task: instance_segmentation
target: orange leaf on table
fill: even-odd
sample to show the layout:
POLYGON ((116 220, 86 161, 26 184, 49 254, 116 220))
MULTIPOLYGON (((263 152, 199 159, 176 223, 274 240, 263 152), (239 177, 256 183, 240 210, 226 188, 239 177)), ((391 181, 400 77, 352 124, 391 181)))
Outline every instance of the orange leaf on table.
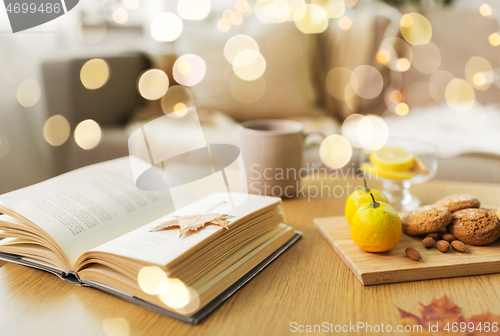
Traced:
POLYGON ((490 332, 486 332, 478 330, 471 331, 467 328, 464 332, 461 332, 459 327, 457 331, 453 332, 449 330, 444 330, 448 323, 449 328, 454 324, 460 326, 461 322, 469 323, 473 321, 476 330, 480 322, 482 326, 486 322, 492 323, 497 322, 500 326, 500 316, 491 314, 488 312, 470 317, 469 319, 465 319, 461 313, 459 307, 450 301, 446 295, 439 299, 435 299, 428 305, 424 305, 420 303, 420 316, 415 315, 398 308, 400 314, 402 326, 411 326, 422 325, 421 332, 409 332, 408 335, 432 335, 437 336, 446 335, 461 336, 499 335, 499 332, 493 332, 490 328, 490 332), (429 325, 436 325, 438 322, 438 331, 429 331, 429 325))
POLYGON ((214 214, 203 214, 189 215, 177 216, 173 219, 161 224, 152 230, 150 232, 156 232, 166 230, 174 227, 178 227, 180 231, 180 236, 181 236, 188 231, 196 231, 201 228, 208 224, 218 225, 226 229, 230 229, 228 227, 230 215, 224 214, 212 213, 214 214))
POLYGON ((473 333, 469 333, 468 336, 472 336, 493 335, 500 335, 500 315, 494 315, 487 311, 487 312, 477 315, 475 315, 471 317, 466 320, 466 323, 473 322, 475 326, 478 326, 480 322, 483 326, 483 330, 485 321, 490 323, 490 332, 485 332, 484 330, 481 331, 477 330, 473 333), (491 331, 491 325, 496 322, 498 326, 499 325, 498 331, 495 332, 491 331))

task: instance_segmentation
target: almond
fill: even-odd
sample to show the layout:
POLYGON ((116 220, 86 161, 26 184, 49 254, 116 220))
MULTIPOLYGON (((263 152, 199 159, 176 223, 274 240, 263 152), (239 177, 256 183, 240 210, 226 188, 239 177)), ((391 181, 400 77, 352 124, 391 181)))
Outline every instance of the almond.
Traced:
POLYGON ((462 242, 458 240, 455 240, 451 242, 451 246, 457 251, 460 252, 464 252, 464 253, 468 252, 468 250, 465 244, 462 242))
POLYGON ((446 242, 450 243, 455 240, 457 239, 451 234, 447 233, 442 236, 442 239, 448 241, 446 242))
POLYGON ((436 233, 431 233, 427 234, 426 238, 427 237, 433 238, 435 241, 439 240, 439 233, 435 232, 436 233))
POLYGON ((441 240, 437 242, 437 247, 440 252, 445 253, 450 249, 450 244, 445 240, 441 240))
POLYGON ((424 239, 423 240, 422 244, 423 242, 424 247, 429 248, 433 247, 436 243, 436 241, 431 237, 427 237, 424 239))
POLYGON ((406 248, 405 251, 406 255, 410 258, 416 261, 421 261, 422 259, 421 255, 420 254, 415 248, 413 248, 409 247, 411 248, 406 248))

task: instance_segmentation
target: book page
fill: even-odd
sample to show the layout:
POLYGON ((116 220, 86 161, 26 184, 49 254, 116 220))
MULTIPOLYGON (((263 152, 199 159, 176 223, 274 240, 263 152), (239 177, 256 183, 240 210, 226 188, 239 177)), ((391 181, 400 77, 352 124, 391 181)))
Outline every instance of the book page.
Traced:
POLYGON ((240 219, 261 209, 281 202, 281 198, 250 195, 242 193, 234 193, 220 192, 212 194, 176 211, 176 212, 157 219, 137 229, 93 249, 92 251, 105 252, 157 265, 166 265, 193 247, 218 231, 227 229, 213 225, 208 225, 198 231, 179 237, 179 230, 175 228, 157 232, 149 232, 155 227, 179 215, 191 215, 209 213, 218 213, 232 215, 229 226, 231 230, 231 224, 240 219), (231 202, 241 205, 235 208, 232 207, 231 202), (229 195, 233 196, 231 200, 229 195))
POLYGON ((168 192, 150 192, 141 190, 136 187, 132 174, 130 160, 141 160, 132 156, 122 158, 82 168, 34 185, 0 196, 0 202, 14 210, 34 223, 49 234, 61 247, 67 255, 72 265, 81 254, 112 239, 143 225, 157 218, 173 211, 172 202, 168 192))

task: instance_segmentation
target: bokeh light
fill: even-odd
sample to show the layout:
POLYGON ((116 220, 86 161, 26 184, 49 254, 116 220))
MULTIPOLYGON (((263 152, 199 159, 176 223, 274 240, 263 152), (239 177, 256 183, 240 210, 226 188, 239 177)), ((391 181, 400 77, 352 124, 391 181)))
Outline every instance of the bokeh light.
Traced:
POLYGON ((358 114, 350 114, 344 121, 342 125, 341 131, 344 138, 348 140, 352 147, 357 148, 361 148, 368 144, 373 136, 373 129, 369 121, 365 116, 358 114), (365 132, 363 135, 362 132, 366 130, 367 126, 369 135, 365 132), (362 129, 362 131, 358 133, 358 129, 362 129))
POLYGON ((322 7, 318 5, 312 4, 307 4, 300 7, 295 11, 294 18, 295 23, 298 29, 302 32, 306 34, 314 34, 321 33, 327 29, 328 25, 328 18, 326 13, 322 7))
POLYGON ((345 67, 337 67, 330 70, 327 75, 325 83, 328 93, 338 100, 344 100, 346 89, 350 82, 351 78, 352 71, 345 67))
POLYGON ((8 153, 10 149, 10 143, 8 139, 4 134, 0 133, 0 159, 4 158, 8 153))
POLYGON ((465 76, 468 83, 474 88, 480 90, 487 90, 491 85, 493 83, 494 77, 493 69, 490 63, 485 59, 481 57, 477 56, 473 56, 467 61, 465 68, 465 76))
POLYGON ((489 5, 485 3, 486 4, 482 4, 479 9, 480 14, 484 16, 488 16, 492 14, 492 10, 490 6, 489 5))
POLYGON ((432 37, 432 27, 429 21, 422 15, 418 13, 407 13, 402 16, 400 22, 400 27, 401 33, 404 39, 408 42, 413 45, 420 45, 428 43, 432 37))
POLYGON ((168 279, 168 284, 165 290, 160 293, 160 297, 165 304, 170 307, 175 309, 182 308, 188 305, 190 301, 191 296, 190 295, 190 291, 182 281, 178 279, 168 279))
POLYGON ((4 71, 4 76, 5 80, 11 84, 18 84, 25 79, 28 73, 28 65, 25 59, 20 56, 19 56, 8 59, 3 69, 4 71))
POLYGON ((401 58, 397 60, 396 65, 397 69, 401 72, 405 72, 409 70, 411 66, 411 65, 410 61, 406 58, 401 58))
POLYGON ((408 114, 409 112, 409 106, 405 103, 398 103, 395 107, 395 111, 397 115, 402 116, 404 116, 408 114))
POLYGON ((386 143, 388 139, 389 134, 389 130, 387 124, 384 119, 376 115, 369 115, 365 117, 371 125, 371 131, 367 130, 363 130, 363 126, 366 124, 361 123, 358 129, 358 137, 365 133, 372 134, 372 137, 364 147, 369 150, 377 150, 383 147, 386 143))
POLYGON ((455 77, 450 72, 439 70, 432 75, 429 81, 429 91, 431 96, 437 104, 446 104, 445 92, 448 85, 455 77))
POLYGON ((106 19, 96 13, 83 17, 78 26, 77 35, 80 41, 84 43, 93 44, 100 42, 104 37, 106 33, 107 29, 106 19))
POLYGON ((372 99, 376 97, 381 93, 383 86, 383 80, 382 76, 379 71, 375 68, 371 66, 367 65, 361 65, 354 69, 351 75, 351 86, 353 91, 360 97, 366 99, 372 99))
POLYGON ((206 72, 206 65, 204 61, 200 56, 193 54, 185 54, 178 58, 174 64, 173 69, 173 77, 179 84, 187 86, 192 86, 197 84, 202 81, 205 76, 206 72))
POLYGON ((244 80, 251 81, 256 80, 264 74, 266 67, 266 62, 262 55, 258 52, 250 49, 246 49, 238 53, 235 57, 233 61, 232 66, 235 75, 244 80))
POLYGON ((378 50, 376 54, 376 60, 380 63, 385 65, 389 64, 388 63, 391 59, 391 55, 389 52, 389 51, 381 49, 382 50, 378 50))
POLYGON ((158 266, 147 266, 142 268, 139 272, 138 277, 138 283, 142 291, 148 294, 155 295, 162 293, 168 287, 169 283, 166 273, 158 266))
POLYGON ((75 129, 74 133, 74 137, 75 141, 82 149, 89 150, 94 148, 100 143, 102 134, 101 129, 97 122, 91 119, 87 119, 79 123, 75 129))
POLYGON ((244 19, 242 14, 238 12, 233 12, 235 13, 232 13, 229 20, 232 25, 237 26, 241 25, 243 23, 244 19))
POLYGON ((325 12, 328 18, 332 19, 333 18, 339 18, 344 15, 345 11, 345 4, 344 0, 312 0, 311 3, 314 4, 321 6, 325 12))
POLYGON ((231 16, 234 12, 230 9, 225 10, 222 14, 222 18, 223 18, 229 21, 231 17, 231 16))
POLYGON ((389 132, 386 122, 381 117, 374 115, 363 116, 358 114, 355 114, 347 117, 342 126, 342 133, 344 137, 349 140, 353 147, 360 148, 365 148, 371 150, 376 150, 384 146, 387 141, 389 132))
POLYGON ((249 104, 258 101, 264 95, 266 88, 266 84, 265 79, 261 77, 253 81, 249 81, 243 80, 238 77, 233 75, 230 80, 229 85, 229 89, 231 94, 234 99, 240 102, 245 104, 249 104))
POLYGON ((286 0, 278 0, 270 1, 264 0, 260 0, 256 2, 254 9, 256 17, 263 23, 281 23, 287 21, 293 13, 290 6, 290 2, 286 0))
POLYGON ((128 322, 125 318, 121 317, 116 317, 118 318, 107 318, 103 320, 102 325, 104 333, 107 336, 128 336, 130 333, 130 327, 128 322))
POLYGON ((119 8, 114 11, 112 16, 115 23, 119 24, 123 24, 127 22, 128 20, 128 12, 123 8, 119 8))
POLYGON ((34 79, 27 79, 22 82, 18 87, 17 92, 17 99, 20 104, 24 107, 30 107, 36 104, 39 100, 41 96, 41 88, 38 82, 34 79))
POLYGON ((247 35, 242 34, 238 34, 231 37, 226 43, 224 47, 224 55, 227 61, 232 64, 236 56, 241 52, 245 50, 250 50, 259 51, 259 47, 255 40, 251 37, 247 35))
POLYGON ((320 146, 320 157, 323 163, 330 168, 337 169, 341 168, 347 164, 350 160, 352 156, 352 148, 350 144, 343 136, 336 134, 329 136, 323 140, 320 146))
POLYGON ((355 136, 357 137, 357 141, 361 144, 363 148, 367 146, 373 138, 374 136, 374 128, 370 120, 365 115, 359 122, 357 127, 356 130, 355 136))
POLYGON ((218 30, 222 32, 228 32, 231 28, 231 24, 229 20, 224 18, 220 18, 222 19, 218 20, 217 25, 218 30))
POLYGON ((151 26, 151 33, 153 38, 158 41, 163 42, 171 42, 175 40, 179 37, 182 32, 183 28, 183 23, 181 19, 175 14, 170 12, 166 12, 161 14, 154 19, 151 26))
MULTIPOLYGON (((269 3, 271 4, 266 4, 262 6, 264 15, 269 18, 276 17, 278 12, 277 7, 274 3, 269 3)), ((259 11, 256 12, 259 13, 259 11)))
POLYGON ((240 13, 247 13, 250 9, 250 5, 247 0, 237 0, 235 4, 235 10, 240 13))
POLYGON ((138 0, 123 0, 124 7, 128 9, 137 9, 139 7, 140 1, 138 0))
POLYGON ((436 72, 439 68, 441 64, 441 54, 437 46, 431 42, 427 44, 421 45, 416 45, 411 47, 412 53, 413 54, 412 65, 420 72, 426 74, 432 74, 436 72))
POLYGON ((383 64, 390 69, 397 72, 405 71, 409 69, 408 64, 412 62, 413 57, 411 47, 407 42, 400 38, 395 37, 391 37, 383 40, 377 53, 376 58, 379 63, 383 64))
POLYGON ((185 20, 202 20, 206 18, 210 12, 211 8, 211 0, 179 0, 177 7, 177 12, 180 17, 185 20))
POLYGON ((400 90, 393 90, 388 93, 388 99, 390 103, 396 103, 401 102, 402 98, 403 98, 402 94, 400 90))
POLYGON ((60 115, 54 115, 47 120, 44 125, 43 132, 45 140, 51 145, 55 147, 60 146, 66 142, 70 135, 70 125, 68 121, 64 116, 60 115))
POLYGON ((170 114, 176 111, 176 113, 171 115, 173 117, 181 117, 183 113, 177 113, 180 110, 194 106, 194 98, 192 93, 190 89, 186 87, 178 85, 173 85, 175 86, 170 87, 166 93, 161 100, 161 105, 162 109, 165 114, 170 114))
POLYGON ((269 38, 266 44, 266 50, 268 57, 271 61, 277 65, 282 66, 290 66, 298 62, 301 58, 303 54, 303 50, 302 45, 299 39, 294 35, 290 33, 286 32, 278 32, 269 38))
POLYGON ((171 117, 174 118, 180 118, 184 117, 187 113, 188 112, 187 107, 184 103, 180 102, 174 105, 174 112, 168 115, 171 117))
POLYGON ((495 32, 490 35, 489 35, 488 39, 489 43, 493 46, 499 46, 500 44, 500 34, 499 34, 495 32))
POLYGON ((346 104, 347 107, 352 111, 356 111, 357 106, 356 101, 356 93, 353 91, 351 83, 349 83, 346 87, 345 91, 344 92, 344 100, 346 104))
POLYGON ((200 299, 198 294, 193 288, 189 287, 188 286, 189 296, 189 302, 185 305, 182 307, 176 308, 176 311, 182 314, 189 314, 196 310, 197 310, 200 305, 200 299))
POLYGON ((110 75, 110 69, 108 64, 105 60, 101 59, 92 59, 86 62, 85 62, 81 69, 80 74, 80 79, 84 87, 90 90, 98 89, 105 85, 109 79, 110 75))
POLYGON ((450 81, 447 86, 445 92, 445 96, 446 102, 450 108, 459 113, 464 113, 470 110, 474 104, 475 100, 475 94, 473 88, 464 80, 455 78, 450 81))
POLYGON ((347 30, 351 28, 352 24, 352 20, 348 17, 347 16, 343 16, 339 19, 338 23, 339 27, 343 30, 347 30))
POLYGON ((160 98, 167 92, 169 85, 169 80, 167 76, 164 71, 157 69, 151 69, 142 73, 138 81, 138 90, 142 97, 149 100, 155 100, 160 98))

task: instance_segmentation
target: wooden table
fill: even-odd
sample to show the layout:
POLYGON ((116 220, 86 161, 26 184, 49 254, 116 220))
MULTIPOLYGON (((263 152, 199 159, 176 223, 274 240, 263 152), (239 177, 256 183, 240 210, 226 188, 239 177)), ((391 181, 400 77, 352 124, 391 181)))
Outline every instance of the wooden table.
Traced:
MULTIPOLYGON (((493 313, 500 314, 500 274, 363 287, 314 227, 312 220, 316 217, 342 215, 347 185, 357 186, 361 181, 346 179, 333 180, 313 179, 303 182, 313 195, 316 188, 335 190, 338 197, 298 198, 284 201, 284 207, 288 223, 305 234, 303 238, 198 325, 192 326, 147 310, 96 290, 74 286, 43 272, 11 264, 7 264, 0 268, 0 335, 9 335, 181 335, 290 335, 290 324, 294 322, 303 325, 327 322, 341 325, 360 322, 398 326, 399 318, 395 305, 411 312, 416 312, 418 301, 427 304, 434 298, 439 298, 446 294, 455 303, 459 305, 465 317, 489 310, 493 313)), ((488 185, 434 181, 413 188, 413 192, 427 204, 446 195, 468 192, 477 195, 485 205, 500 206, 500 185, 488 185)))

